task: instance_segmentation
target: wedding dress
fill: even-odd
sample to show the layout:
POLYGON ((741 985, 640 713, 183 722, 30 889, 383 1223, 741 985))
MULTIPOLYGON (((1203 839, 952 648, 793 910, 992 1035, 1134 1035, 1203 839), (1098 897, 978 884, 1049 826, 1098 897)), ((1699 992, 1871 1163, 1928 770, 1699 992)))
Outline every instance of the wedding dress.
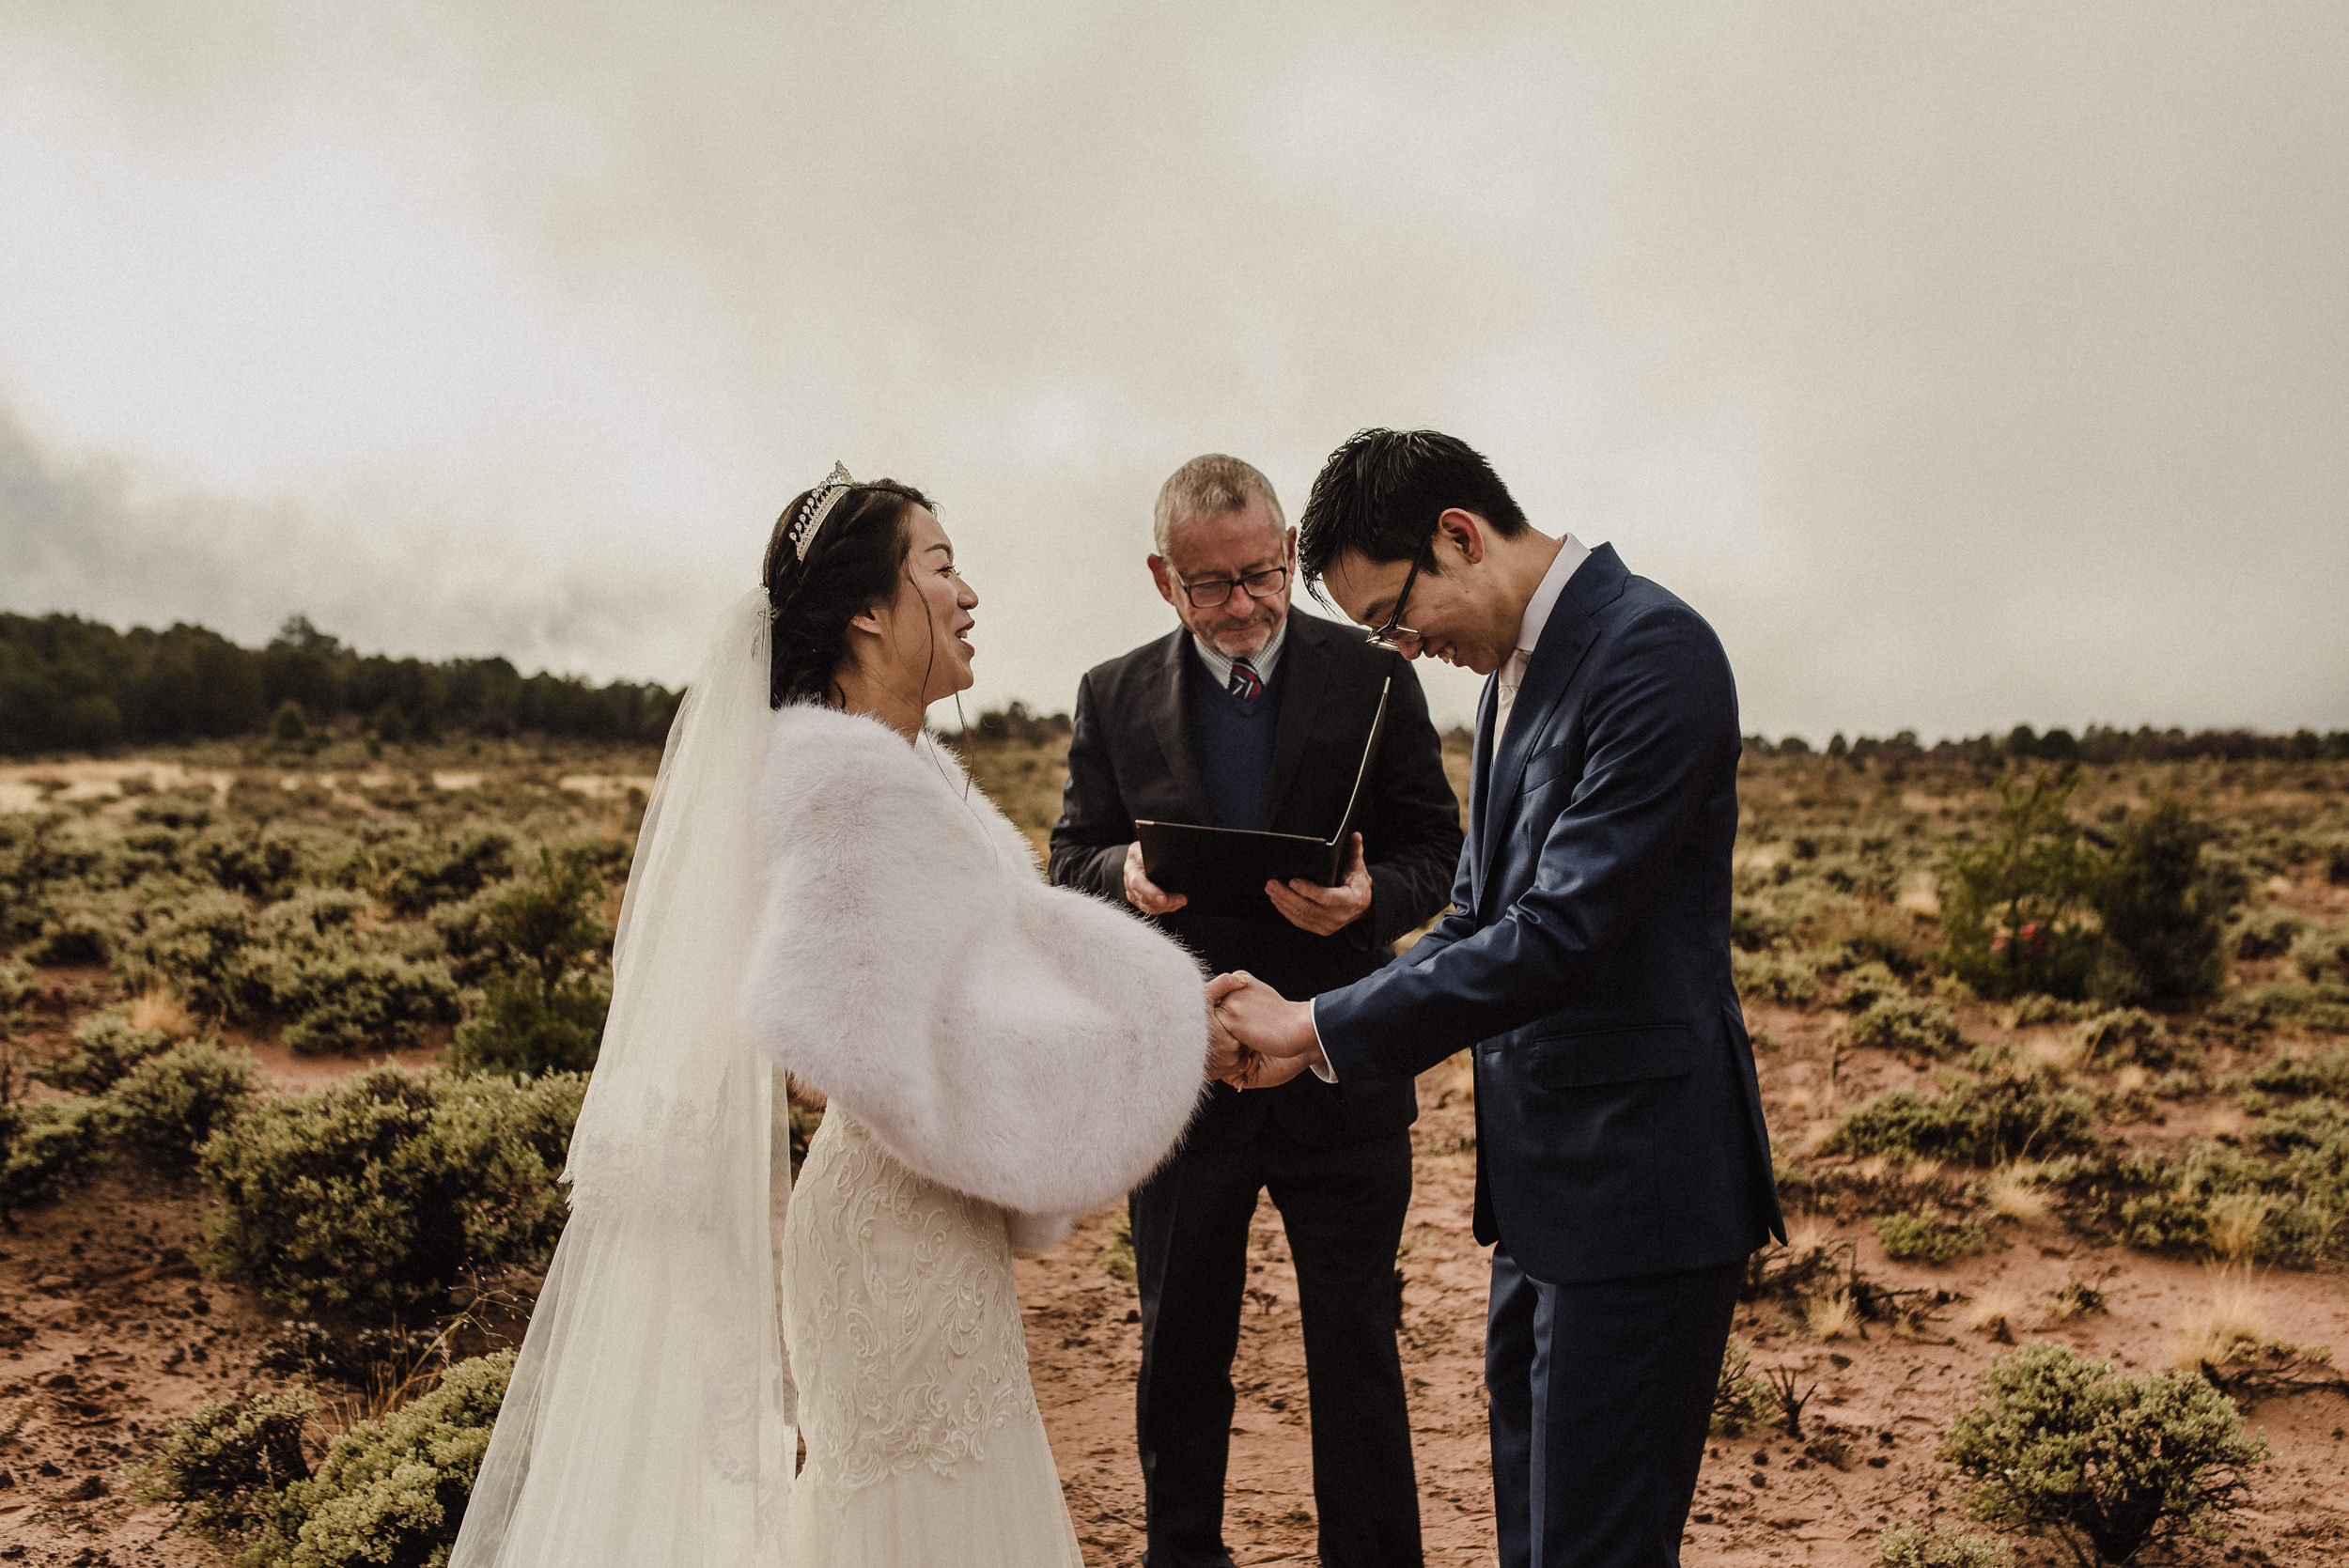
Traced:
POLYGON ((676 722, 641 834, 615 942, 613 1012, 567 1161, 572 1212, 552 1260, 448 1568, 1030 1568, 1081 1562, 1029 1382, 1010 1252, 1050 1246, 1072 1219, 1134 1187, 1172 1151, 1197 1105, 1207 1058, 1206 1008, 1195 960, 1122 908, 1044 884, 1032 846, 926 737, 912 744, 873 720, 808 706, 767 709, 767 599, 755 591, 727 610, 676 722), (825 1094, 831 1105, 794 1200, 787 1154, 786 1070, 825 1094))

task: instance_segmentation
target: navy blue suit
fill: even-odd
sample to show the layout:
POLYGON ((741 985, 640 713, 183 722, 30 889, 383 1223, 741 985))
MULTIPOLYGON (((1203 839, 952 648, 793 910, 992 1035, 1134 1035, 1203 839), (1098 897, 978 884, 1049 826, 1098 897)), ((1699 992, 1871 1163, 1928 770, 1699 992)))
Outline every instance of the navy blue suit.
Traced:
POLYGON ((1477 732, 1470 833, 1455 877, 1453 911, 1401 959, 1315 1002, 1315 1026, 1344 1094, 1375 1095, 1464 1048, 1472 1048, 1478 1127, 1475 1235, 1498 1246, 1488 1353, 1498 1523, 1505 1568, 1647 1568, 1674 1563, 1741 1265, 1768 1234, 1782 1233, 1752 1056, 1730 974, 1729 924, 1739 734, 1733 677, 1718 637, 1692 609, 1600 547, 1574 572, 1534 647, 1496 757, 1490 749, 1496 695, 1488 681, 1477 732))

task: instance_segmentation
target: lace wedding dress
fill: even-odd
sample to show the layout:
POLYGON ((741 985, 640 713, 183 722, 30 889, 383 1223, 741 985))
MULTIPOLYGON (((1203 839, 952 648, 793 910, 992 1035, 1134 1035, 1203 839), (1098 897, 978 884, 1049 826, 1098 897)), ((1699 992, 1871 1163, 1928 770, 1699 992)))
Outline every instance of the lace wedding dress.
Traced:
POLYGON ((1032 1389, 1004 1211, 928 1181, 897 1162, 846 1111, 832 1109, 815 1136, 793 1196, 783 1237, 783 1312, 807 1456, 795 1486, 790 1560, 834 1568, 1081 1568, 1082 1560, 1032 1389))

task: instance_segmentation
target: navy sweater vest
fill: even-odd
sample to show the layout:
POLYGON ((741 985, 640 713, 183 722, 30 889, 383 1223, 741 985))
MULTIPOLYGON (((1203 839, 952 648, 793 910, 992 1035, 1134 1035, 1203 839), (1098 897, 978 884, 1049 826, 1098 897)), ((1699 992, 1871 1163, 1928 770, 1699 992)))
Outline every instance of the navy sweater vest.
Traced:
POLYGON ((1190 722, 1193 744, 1214 827, 1252 831, 1262 829, 1281 698, 1280 667, 1253 702, 1244 702, 1217 684, 1212 674, 1193 647, 1191 659, 1190 722))

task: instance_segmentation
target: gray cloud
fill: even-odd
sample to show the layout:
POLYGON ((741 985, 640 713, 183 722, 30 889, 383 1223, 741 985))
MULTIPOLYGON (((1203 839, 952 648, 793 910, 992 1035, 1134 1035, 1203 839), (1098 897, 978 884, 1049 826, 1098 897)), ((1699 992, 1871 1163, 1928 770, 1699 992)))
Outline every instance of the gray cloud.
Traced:
MULTIPOLYGON (((1946 732, 2057 722, 2349 724, 2349 648, 2338 630, 2349 533, 2349 18, 2327 8, 2061 5, 1994 13, 1874 4, 1799 8, 1274 8, 409 7, 359 17, 292 6, 192 8, 137 20, 92 7, 0 9, 15 81, 55 107, 0 158, 0 202, 64 202, 83 279, 0 239, 0 278, 30 276, 47 315, 1 313, 0 380, 49 451, 55 493, 9 485, 5 529, 72 534, 5 596, 103 613, 267 621, 300 606, 356 640, 677 677, 707 608, 748 574, 772 510, 837 456, 935 489, 982 591, 980 699, 1065 705, 1078 671, 1168 624, 1141 570, 1149 499, 1165 472, 1201 449, 1250 456, 1297 507, 1321 454, 1357 425, 1435 423, 1484 445, 1542 524, 1608 540, 1713 617, 1737 662, 1750 728, 1946 732), (160 220, 194 260, 142 272, 133 218, 107 227, 107 186, 63 182, 76 160, 178 193, 160 220), (95 387, 57 346, 101 338, 163 278, 191 296, 95 387), (238 388, 206 383, 224 353, 248 368, 238 388)), ((1474 684, 1439 672, 1439 709, 1463 716, 1474 684)))

